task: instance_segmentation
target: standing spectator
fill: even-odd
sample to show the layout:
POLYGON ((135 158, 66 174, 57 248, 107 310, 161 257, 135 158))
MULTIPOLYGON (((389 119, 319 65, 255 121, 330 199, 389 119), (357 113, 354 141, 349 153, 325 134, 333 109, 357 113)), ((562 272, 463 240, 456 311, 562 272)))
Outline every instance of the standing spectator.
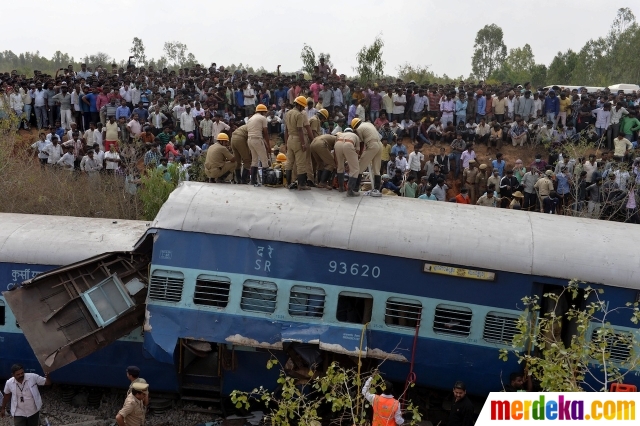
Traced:
POLYGON ((382 104, 382 97, 379 92, 379 88, 374 86, 373 93, 369 97, 369 109, 370 121, 375 124, 380 115, 380 111, 382 104))
POLYGON ((42 89, 42 83, 37 82, 34 89, 32 89, 31 96, 33 99, 34 106, 37 124, 38 130, 40 130, 44 127, 47 127, 47 116, 46 95, 46 91, 42 89))
POLYGON ((408 160, 409 170, 415 177, 419 177, 422 167, 422 163, 424 160, 424 155, 420 152, 419 147, 415 144, 414 151, 409 155, 408 160))
POLYGON ((59 109, 54 98, 56 94, 56 90, 54 89, 54 85, 51 81, 47 86, 47 88, 45 91, 46 104, 48 113, 48 122, 50 125, 55 122, 59 120, 59 109))
POLYGON ((13 418, 14 426, 38 426, 40 411, 42 407, 42 402, 38 386, 46 386, 52 384, 47 373, 43 377, 33 373, 25 373, 23 365, 15 364, 11 367, 12 377, 6 383, 3 391, 4 395, 0 409, 0 418, 4 418, 7 405, 11 400, 10 413, 13 418))
POLYGON ((544 101, 544 114, 547 121, 551 121, 553 123, 553 127, 555 127, 557 118, 560 111, 560 105, 559 100, 556 96, 555 90, 550 90, 549 95, 544 101))
POLYGON ((406 99, 406 95, 403 93, 402 88, 398 88, 392 98, 393 103, 392 116, 391 120, 395 120, 400 121, 404 117, 405 107, 407 101, 406 99))

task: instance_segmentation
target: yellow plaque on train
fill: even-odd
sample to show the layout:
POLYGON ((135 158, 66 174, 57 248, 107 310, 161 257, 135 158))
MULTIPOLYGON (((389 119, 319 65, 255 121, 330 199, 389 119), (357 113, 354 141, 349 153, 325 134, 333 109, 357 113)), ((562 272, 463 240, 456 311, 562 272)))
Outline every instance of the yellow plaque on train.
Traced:
POLYGON ((448 266, 425 263, 423 271, 428 273, 432 273, 451 276, 455 276, 463 278, 477 279, 478 280, 493 281, 495 278, 495 272, 490 272, 459 268, 448 266))

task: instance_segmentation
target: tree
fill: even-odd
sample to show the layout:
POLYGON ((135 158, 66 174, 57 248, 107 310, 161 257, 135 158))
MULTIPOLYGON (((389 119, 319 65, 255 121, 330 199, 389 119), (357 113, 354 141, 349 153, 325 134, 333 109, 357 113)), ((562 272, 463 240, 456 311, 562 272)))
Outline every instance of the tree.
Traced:
POLYGON ((132 42, 132 46, 130 52, 137 64, 146 65, 147 61, 145 51, 145 47, 142 40, 138 37, 134 37, 132 42))
POLYGON ((513 350, 500 349, 500 358, 506 361, 510 353, 526 366, 528 373, 538 380, 543 391, 552 392, 607 391, 611 382, 620 382, 640 364, 640 355, 634 352, 634 347, 638 346, 637 332, 622 332, 613 328, 608 321, 611 316, 621 314, 626 311, 630 314, 630 320, 636 325, 640 319, 640 311, 637 303, 627 303, 625 307, 610 308, 608 301, 602 299, 603 290, 592 288, 572 279, 566 287, 559 291, 544 294, 542 304, 537 296, 522 298, 525 308, 517 323, 519 334, 515 335, 512 342, 513 350), (572 326, 572 335, 563 340, 561 335, 562 327, 572 326), (615 349, 615 360, 612 354, 612 349, 615 349))
POLYGON ((384 74, 384 70, 385 62, 382 58, 382 48, 384 47, 384 43, 380 33, 370 46, 363 46, 356 56, 356 60, 358 64, 354 69, 359 75, 361 82, 365 83, 376 78, 382 77, 384 74))
POLYGON ((314 66, 316 66, 316 59, 315 54, 313 50, 310 46, 305 43, 303 46, 300 56, 303 63, 303 70, 310 75, 314 72, 314 66))
POLYGON ((575 82, 573 76, 574 70, 577 64, 578 59, 578 55, 570 49, 565 53, 559 52, 557 54, 553 59, 549 67, 547 74, 547 80, 549 84, 556 84, 569 85, 575 82))
POLYGON ((472 59, 472 69, 474 74, 481 79, 487 79, 495 70, 499 69, 502 64, 505 60, 507 55, 507 48, 503 41, 503 30, 495 24, 491 24, 484 27, 477 32, 474 45, 474 53, 472 59))
POLYGON ((105 66, 111 62, 111 57, 107 54, 103 52, 98 52, 92 55, 85 55, 84 62, 89 67, 94 68, 98 66, 105 66))
POLYGON ((171 42, 165 42, 164 45, 163 50, 168 61, 173 66, 178 67, 182 67, 185 62, 187 62, 187 52, 188 50, 187 45, 178 41, 173 41, 171 42))

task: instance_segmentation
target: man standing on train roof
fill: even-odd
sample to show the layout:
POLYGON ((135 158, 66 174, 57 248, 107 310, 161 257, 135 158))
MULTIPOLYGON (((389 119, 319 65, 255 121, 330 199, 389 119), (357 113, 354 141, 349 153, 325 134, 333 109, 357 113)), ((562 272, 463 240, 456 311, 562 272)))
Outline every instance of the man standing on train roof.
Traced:
POLYGON ((351 197, 355 197, 359 195, 358 190, 357 183, 359 172, 359 164, 357 151, 360 144, 360 138, 355 134, 351 128, 346 128, 344 132, 338 133, 334 147, 337 165, 337 172, 338 188, 340 192, 343 192, 343 186, 345 166, 345 160, 349 167, 349 177, 347 187, 347 196, 351 197))
MULTIPOLYGON (((127 377, 131 383, 126 394, 129 395, 132 393, 135 384, 139 384, 148 385, 145 379, 140 377, 140 369, 136 366, 129 366, 126 371, 127 377)), ((149 399, 148 390, 144 390, 144 397, 142 400, 145 407, 149 404, 149 399)))
POLYGON ((310 189, 307 185, 307 158, 305 153, 308 148, 305 143, 304 128, 305 123, 303 110, 306 106, 307 101, 304 96, 297 96, 294 101, 294 108, 288 111, 285 116, 285 138, 287 162, 286 161, 285 170, 287 182, 292 182, 293 164, 295 163, 297 171, 298 190, 306 190, 310 189))
POLYGON ((268 109, 264 104, 259 104, 256 108, 255 113, 251 116, 246 125, 248 134, 248 144, 251 154, 251 183, 255 186, 261 186, 258 182, 258 177, 259 161, 263 168, 269 167, 269 161, 267 152, 270 152, 268 128, 268 123, 266 116, 268 109))
POLYGON ((148 393, 148 384, 138 382, 131 385, 131 393, 128 394, 123 406, 116 416, 116 423, 120 426, 143 426, 145 419, 145 408, 144 401, 146 393, 148 393))
POLYGON ((402 425, 404 422, 399 401, 393 397, 393 384, 386 380, 383 381, 384 389, 382 394, 378 395, 369 392, 373 377, 369 377, 362 389, 362 394, 371 405, 373 410, 372 426, 391 426, 402 425))
POLYGON ((448 419, 447 426, 470 426, 474 425, 474 408, 472 403, 466 395, 466 385, 461 381, 457 381, 454 385, 453 392, 455 400, 451 408, 450 414, 448 419))
POLYGON ((0 418, 4 418, 7 405, 11 400, 10 413, 13 418, 14 426, 38 426, 40 410, 42 406, 42 402, 38 387, 52 384, 47 374, 43 377, 33 373, 25 373, 22 365, 18 364, 14 364, 11 368, 12 376, 6 383, 4 389, 4 395, 0 411, 0 418))
POLYGON ((363 122, 358 118, 354 118, 351 123, 351 126, 364 144, 364 150, 361 155, 359 163, 359 168, 360 174, 358 175, 357 188, 359 188, 362 177, 362 173, 367 167, 371 165, 370 170, 370 176, 373 176, 373 188, 372 192, 378 192, 381 185, 381 177, 380 168, 381 164, 382 144, 380 141, 380 134, 372 123, 368 122, 363 122))

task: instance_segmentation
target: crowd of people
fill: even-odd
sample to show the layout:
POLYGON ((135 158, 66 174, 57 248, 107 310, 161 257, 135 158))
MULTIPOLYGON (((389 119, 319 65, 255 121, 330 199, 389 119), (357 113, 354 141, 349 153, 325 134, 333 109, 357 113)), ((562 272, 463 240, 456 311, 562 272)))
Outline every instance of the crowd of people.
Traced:
POLYGON ((171 71, 133 66, 89 69, 84 63, 77 72, 71 65, 52 76, 36 71, 33 78, 4 72, 0 89, 0 118, 12 118, 14 128, 38 126, 39 138, 32 146, 43 165, 96 176, 102 173, 120 173, 139 153, 146 168, 177 166, 188 180, 188 165, 202 156, 208 181, 281 185, 305 191, 312 186, 342 191, 356 197, 367 181, 367 195, 393 194, 413 198, 558 213, 584 214, 602 218, 614 203, 628 221, 638 221, 637 185, 640 181, 640 160, 633 159, 638 140, 640 94, 612 93, 606 89, 590 94, 587 89, 533 88, 530 83, 489 85, 482 81, 443 85, 379 80, 361 84, 340 75, 321 59, 308 80, 303 74, 284 75, 280 73, 253 75, 241 70, 229 71, 215 64, 171 71), (505 143, 519 149, 527 145, 549 154, 528 165, 517 159, 510 168, 501 154, 505 143), (599 148, 597 157, 577 157, 569 147, 587 140, 599 148), (483 144, 497 158, 482 165, 476 157, 474 148, 483 144), (425 145, 440 146, 439 155, 422 153, 425 145), (459 186, 461 191, 452 198, 450 191, 459 186))

